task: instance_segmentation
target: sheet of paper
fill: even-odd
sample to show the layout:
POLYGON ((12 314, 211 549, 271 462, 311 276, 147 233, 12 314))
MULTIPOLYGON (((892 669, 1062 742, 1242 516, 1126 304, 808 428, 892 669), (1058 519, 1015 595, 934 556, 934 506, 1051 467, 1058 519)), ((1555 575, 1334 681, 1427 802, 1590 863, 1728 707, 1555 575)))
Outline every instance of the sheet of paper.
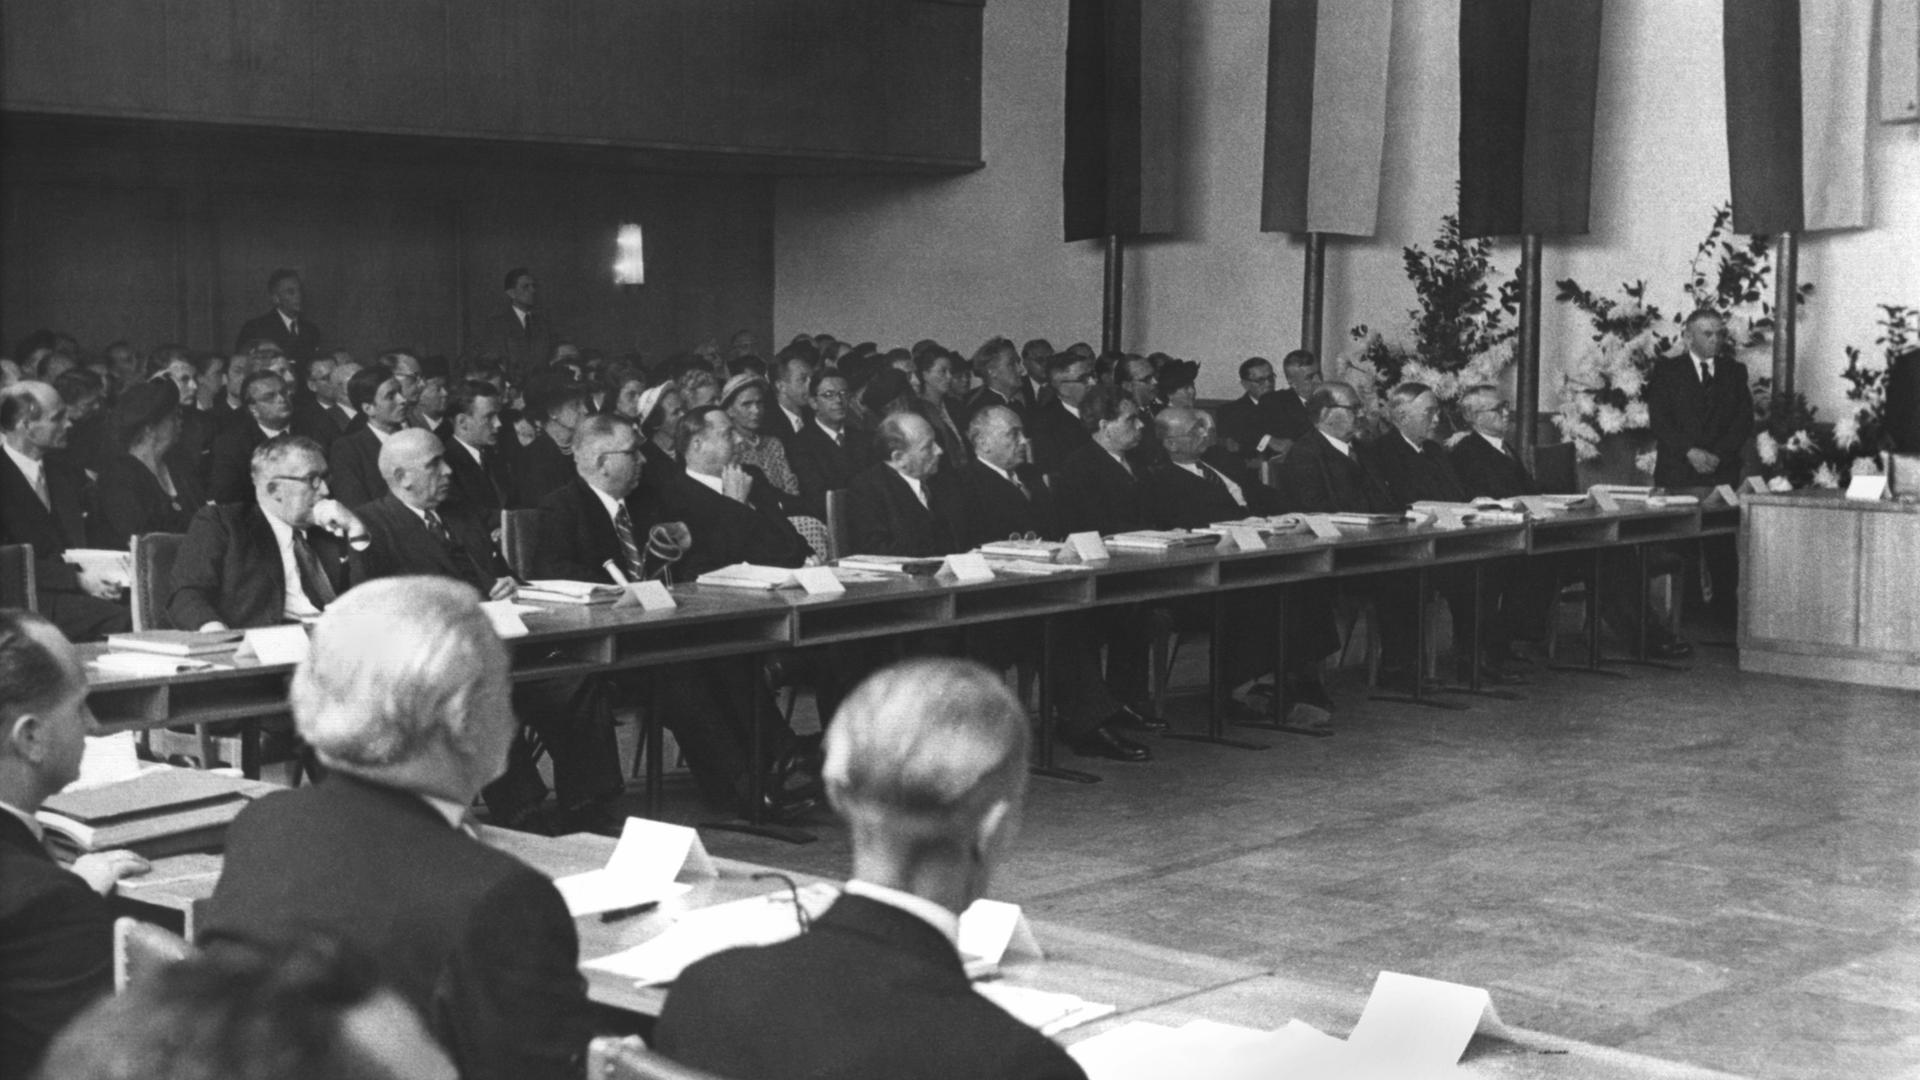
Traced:
POLYGON ((1769 490, 1767 482, 1763 477, 1751 476, 1746 479, 1742 490, 1757 494, 1767 494, 1769 490))
POLYGON ((977 552, 970 552, 947 556, 944 568, 956 581, 964 583, 994 580, 994 573, 984 556, 977 552))
POLYGON ((977 900, 961 915, 959 929, 959 948, 964 957, 977 958, 995 966, 1008 959, 1041 960, 1043 955, 1034 934, 1019 905, 981 898, 977 900))
POLYGON ((665 584, 657 580, 647 580, 629 584, 626 594, 616 606, 620 607, 636 605, 648 612, 672 610, 677 609, 677 601, 665 584))
MULTIPOLYGON (((634 980, 639 985, 670 983, 690 964, 731 947, 772 944, 796 936, 800 930, 789 892, 784 888, 769 893, 685 913, 668 930, 633 948, 587 961, 584 966, 634 980)), ((838 890, 828 885, 814 885, 801 889, 801 901, 810 915, 817 918, 838 897, 838 890)))
POLYGON ((1072 994, 1042 990, 995 980, 975 983, 975 991, 1030 1027, 1044 1034, 1051 1035, 1116 1012, 1116 1005, 1091 1002, 1072 994))
POLYGON ((1883 475, 1853 475, 1846 493, 1846 498, 1853 500, 1878 501, 1886 497, 1888 478, 1883 475))
POLYGON ((690 877, 709 878, 717 876, 717 869, 695 829, 639 817, 629 817, 624 824, 621 836, 606 866, 606 870, 647 882, 669 882, 685 873, 690 877))
POLYGON ((73 790, 132 779, 144 771, 143 763, 138 759, 136 736, 131 730, 103 736, 86 736, 78 777, 65 790, 73 790))
POLYGON ((691 884, 674 882, 644 884, 606 869, 600 869, 554 879, 554 884, 566 903, 570 915, 577 917, 633 907, 650 902, 658 903, 678 896, 692 889, 691 884))
POLYGON ((1097 530, 1070 534, 1067 538, 1067 543, 1082 562, 1093 562, 1110 560, 1111 554, 1097 530))
POLYGON ((1444 530, 1457 530, 1465 528, 1467 523, 1465 516, 1462 512, 1455 510, 1442 510, 1437 513, 1434 524, 1437 529, 1444 530))
POLYGON ((1596 487, 1590 490, 1589 494, 1595 505, 1600 511, 1610 513, 1619 511, 1620 507, 1619 503, 1611 493, 1601 488, 1596 487))
POLYGON ((1436 514, 1419 510, 1409 509, 1406 514, 1406 519, 1409 526, 1416 529, 1436 520, 1436 514))
POLYGON ((480 606, 498 636, 504 640, 524 636, 530 632, 522 617, 523 613, 538 610, 529 606, 516 604, 510 600, 483 601, 480 606))
POLYGON ((1347 1039, 1348 1046, 1375 1060, 1388 1060, 1416 1070, 1443 1070, 1457 1064, 1474 1032, 1484 1028, 1495 1033, 1504 1032, 1485 989, 1383 970, 1380 974, 1361 1016, 1347 1039))
POLYGON ((1740 497, 1731 485, 1721 484, 1714 487, 1714 494, 1718 496, 1722 502, 1729 506, 1740 506, 1740 497))
POLYGON ((1232 542, 1242 551, 1256 552, 1266 550, 1267 544, 1257 528, 1246 526, 1227 526, 1227 533, 1232 542))
POLYGON ((1332 522, 1327 515, 1310 514, 1303 516, 1306 524, 1316 538, 1327 539, 1340 539, 1342 535, 1340 528, 1332 522))
POLYGON ((299 664, 306 659, 309 648, 309 639, 306 627, 299 625, 286 625, 245 630, 245 645, 262 665, 299 664))
POLYGON ((802 568, 795 571, 795 577, 808 595, 821 596, 839 595, 846 592, 845 586, 840 580, 832 567, 819 566, 802 568))

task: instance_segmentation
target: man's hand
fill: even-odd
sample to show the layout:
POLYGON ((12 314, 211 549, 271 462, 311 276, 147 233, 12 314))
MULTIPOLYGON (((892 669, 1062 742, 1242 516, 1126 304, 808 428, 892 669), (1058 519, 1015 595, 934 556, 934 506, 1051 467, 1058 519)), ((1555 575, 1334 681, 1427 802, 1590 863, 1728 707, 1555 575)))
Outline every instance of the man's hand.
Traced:
POLYGON ((512 599, 517 593, 517 584, 512 577, 501 577, 493 584, 488 598, 495 601, 512 599))
POLYGON ((205 623, 198 627, 198 632, 204 633, 213 632, 223 632, 230 629, 225 623, 219 620, 213 620, 205 623))
POLYGON ((144 858, 128 850, 111 850, 83 855, 74 861, 71 868, 73 872, 83 878, 93 890, 102 896, 110 895, 119 880, 126 877, 142 875, 151 870, 151 864, 144 858))
POLYGON ((1699 474, 1709 474, 1718 468, 1720 461, 1718 456, 1704 449, 1696 448, 1687 451, 1687 460, 1699 474))
POLYGON ((105 580, 92 571, 84 567, 76 568, 76 576, 79 587, 90 596, 105 600, 115 600, 120 596, 121 586, 105 580))
POLYGON ((729 465, 723 471, 722 476, 723 494, 732 499, 743 504, 747 503, 751 488, 751 478, 745 470, 737 465, 729 465))
POLYGON ((314 524, 343 539, 357 549, 364 549, 370 538, 368 531, 362 521, 342 504, 332 499, 324 499, 315 503, 312 514, 314 524))

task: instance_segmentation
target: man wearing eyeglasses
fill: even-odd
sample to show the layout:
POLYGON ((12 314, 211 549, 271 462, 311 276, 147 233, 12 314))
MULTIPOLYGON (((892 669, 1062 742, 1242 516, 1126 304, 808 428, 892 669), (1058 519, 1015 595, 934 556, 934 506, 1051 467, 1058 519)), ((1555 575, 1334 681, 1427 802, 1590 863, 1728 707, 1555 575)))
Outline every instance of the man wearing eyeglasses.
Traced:
POLYGON ((253 504, 217 504, 202 508, 191 522, 172 569, 173 591, 166 607, 176 628, 201 631, 262 627, 314 618, 331 602, 365 577, 359 553, 368 545, 368 532, 360 519, 328 495, 328 469, 317 444, 303 436, 280 435, 266 441, 252 454, 251 469, 255 499, 253 504))
POLYGON ((868 433, 851 428, 848 422, 850 392, 846 378, 834 369, 820 369, 810 379, 809 412, 805 422, 787 444, 790 465, 800 485, 799 512, 826 520, 826 496, 829 491, 844 489, 872 461, 868 433))
POLYGON ((1078 450, 1091 444, 1092 439, 1081 418, 1081 405, 1094 381, 1094 363, 1071 353, 1059 353, 1048 357, 1047 366, 1053 397, 1032 411, 1028 426, 1032 444, 1033 464, 1044 473, 1055 471, 1078 450))
POLYGON ((250 473, 252 456, 261 444, 288 431, 292 415, 287 383, 274 371, 260 370, 248 376, 242 387, 242 397, 250 423, 228 425, 213 441, 210 451, 208 496, 215 503, 245 503, 254 500, 254 490, 250 473))

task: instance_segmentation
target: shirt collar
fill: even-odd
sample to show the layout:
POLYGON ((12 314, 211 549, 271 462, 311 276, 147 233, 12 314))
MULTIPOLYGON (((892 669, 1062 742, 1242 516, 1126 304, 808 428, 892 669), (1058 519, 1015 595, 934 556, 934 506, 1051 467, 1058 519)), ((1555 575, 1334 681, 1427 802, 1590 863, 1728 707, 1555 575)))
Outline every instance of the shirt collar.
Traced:
POLYGON ((1349 442, 1334 437, 1321 430, 1320 434, 1341 453, 1345 456, 1351 457, 1351 447, 1349 442))
POLYGON ((1059 399, 1062 407, 1070 414, 1076 418, 1080 418, 1081 413, 1079 408, 1067 402, 1063 399, 1059 399))
POLYGON ((724 486, 720 477, 708 475, 688 468, 685 475, 716 493, 725 496, 724 486))
POLYGON ((392 433, 382 431, 376 426, 369 422, 366 429, 372 432, 380 444, 384 445, 391 436, 392 433))
POLYGON ((483 457, 481 449, 474 446, 461 439, 456 436, 453 441, 465 450, 468 455, 473 459, 476 464, 484 464, 482 459, 483 457))
POLYGON ((45 827, 33 815, 9 803, 0 802, 0 810, 11 814, 25 824, 37 843, 44 844, 45 827))
POLYGON ((924 502, 926 497, 923 488, 922 481, 908 476, 895 468, 896 475, 907 484, 917 497, 924 502))
POLYGON ((861 897, 896 909, 917 917, 938 931, 958 951, 960 916, 941 905, 911 893, 885 886, 854 879, 847 882, 844 888, 846 894, 861 897))
POLYGON ((1001 468, 991 462, 981 458, 981 463, 1011 483, 1017 483, 1014 476, 1010 471, 1001 468))
POLYGON ((802 414, 788 409, 783 405, 780 405, 781 410, 788 419, 792 427, 797 431, 803 428, 805 420, 802 414))
POLYGON ((1476 432, 1480 437, 1484 439, 1489 443, 1497 450, 1504 454, 1505 450, 1504 440, 1500 437, 1487 434, 1484 432, 1476 432))
POLYGON ((290 332, 297 321, 296 317, 290 316, 276 308, 275 314, 278 316, 283 324, 290 332))
POLYGON ((420 793, 419 797, 438 814, 445 819, 451 828, 460 829, 467 819, 468 807, 458 802, 437 796, 420 793))
POLYGON ((8 443, 0 440, 0 447, 4 447, 7 454, 30 482, 43 471, 44 464, 43 460, 28 457, 18 452, 8 443))
POLYGON ((1696 369, 1704 365, 1710 369, 1714 366, 1714 357, 1702 357, 1689 351, 1689 355, 1690 361, 1696 369))
POLYGON ((620 510, 624 504, 590 483, 586 483, 588 487, 604 507, 610 521, 616 519, 620 510))
POLYGON ((279 546, 284 549, 290 545, 293 531, 293 527, 262 506, 261 511, 262 515, 266 520, 279 546))
POLYGON ((837 444, 845 437, 845 430, 844 426, 837 432, 827 426, 816 417, 814 422, 818 428, 837 444))
POLYGON ((1423 453, 1423 447, 1409 438, 1402 432, 1395 431, 1413 450, 1416 453, 1423 453))

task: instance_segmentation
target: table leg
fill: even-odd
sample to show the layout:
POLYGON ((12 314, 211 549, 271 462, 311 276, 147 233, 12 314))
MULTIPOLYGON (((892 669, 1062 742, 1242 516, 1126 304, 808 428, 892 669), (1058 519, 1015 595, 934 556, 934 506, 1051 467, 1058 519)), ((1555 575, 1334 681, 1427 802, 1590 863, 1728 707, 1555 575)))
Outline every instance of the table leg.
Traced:
POLYGON ((1039 687, 1039 730, 1036 738, 1037 746, 1036 760, 1030 767, 1030 774, 1040 777, 1087 784, 1102 782, 1100 775, 1058 766, 1054 763, 1055 725, 1054 715, 1055 695, 1053 686, 1057 649, 1057 616, 1043 616, 1041 620, 1041 666, 1037 676, 1039 687))
POLYGON ((1484 564, 1476 560, 1472 565, 1472 611, 1470 641, 1469 679, 1466 686, 1443 684, 1441 690, 1451 693, 1459 693, 1511 701, 1525 700, 1524 695, 1504 690, 1484 688, 1479 659, 1483 648, 1484 602, 1484 564))
POLYGON ((1423 563, 1416 572, 1415 601, 1413 607, 1415 623, 1413 666, 1413 689, 1411 694, 1376 693, 1371 695, 1369 700, 1410 704, 1452 711, 1463 711, 1469 707, 1465 704, 1432 697, 1426 691, 1425 661, 1427 640, 1426 623, 1426 605, 1430 584, 1428 569, 1423 563))
POLYGON ((1603 549, 1596 547, 1592 549, 1591 578, 1587 588, 1586 607, 1588 657, 1584 664, 1549 664, 1551 670, 1624 678, 1629 677, 1625 673, 1606 669, 1600 666, 1602 564, 1603 560, 1603 549))
POLYGON ((1226 633, 1225 594, 1217 591, 1212 596, 1212 620, 1209 647, 1209 671, 1207 728, 1204 733, 1169 733, 1164 737, 1184 741, 1200 742, 1248 750, 1264 750, 1266 745, 1226 738, 1224 730, 1225 700, 1230 689, 1226 684, 1224 646, 1226 633))

